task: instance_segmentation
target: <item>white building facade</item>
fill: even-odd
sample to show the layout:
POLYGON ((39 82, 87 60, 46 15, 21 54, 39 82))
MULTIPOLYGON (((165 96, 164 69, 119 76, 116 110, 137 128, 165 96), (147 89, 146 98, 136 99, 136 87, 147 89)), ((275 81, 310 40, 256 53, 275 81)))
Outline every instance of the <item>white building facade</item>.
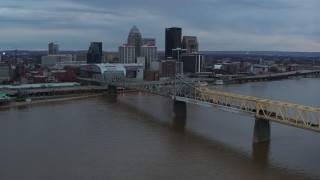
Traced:
POLYGON ((148 45, 143 45, 141 48, 141 56, 145 57, 145 69, 149 70, 150 68, 150 63, 154 61, 157 61, 158 60, 157 51, 157 47, 150 44, 146 44, 148 45))
POLYGON ((133 46, 131 46, 127 44, 122 44, 124 45, 119 46, 118 50, 119 54, 119 62, 123 64, 134 63, 135 63, 135 47, 133 46))

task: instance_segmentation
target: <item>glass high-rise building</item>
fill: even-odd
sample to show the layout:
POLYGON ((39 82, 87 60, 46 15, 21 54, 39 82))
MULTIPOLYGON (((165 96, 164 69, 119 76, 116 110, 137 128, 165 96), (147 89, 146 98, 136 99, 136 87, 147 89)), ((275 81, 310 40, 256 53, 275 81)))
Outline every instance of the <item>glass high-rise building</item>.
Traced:
POLYGON ((183 54, 187 53, 187 50, 186 49, 176 48, 178 49, 173 49, 172 52, 172 58, 176 60, 178 61, 176 62, 181 62, 181 57, 180 59, 182 53, 183 54))
POLYGON ((197 37, 195 36, 183 36, 182 44, 182 48, 187 50, 188 55, 189 54, 193 53, 197 53, 198 51, 198 44, 197 37))
POLYGON ((102 56, 103 58, 102 49, 102 42, 91 42, 90 46, 87 53, 87 62, 88 64, 92 64, 97 63, 95 64, 102 63, 102 56))
POLYGON ((169 28, 166 28, 165 31, 165 58, 172 57, 172 49, 182 48, 181 47, 181 39, 182 29, 178 27, 173 27, 169 28))
POLYGON ((198 73, 202 72, 202 70, 204 62, 204 58, 205 58, 203 54, 199 53, 194 53, 190 54, 181 54, 181 62, 183 62, 183 72, 186 73, 198 73))
POLYGON ((130 31, 129 36, 128 34, 127 44, 130 46, 134 46, 135 48, 135 57, 139 57, 140 55, 140 48, 142 45, 142 39, 139 29, 135 26, 133 26, 130 31))
POLYGON ((52 55, 59 54, 59 44, 56 42, 52 42, 48 44, 48 55, 52 55))

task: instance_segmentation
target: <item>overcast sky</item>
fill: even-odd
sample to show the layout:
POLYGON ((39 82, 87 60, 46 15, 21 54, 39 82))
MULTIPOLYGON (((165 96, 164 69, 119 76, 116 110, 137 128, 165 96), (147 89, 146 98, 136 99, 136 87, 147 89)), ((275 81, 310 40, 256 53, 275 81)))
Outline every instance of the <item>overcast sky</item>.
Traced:
POLYGON ((47 50, 48 42, 59 42, 61 50, 87 50, 91 41, 102 41, 104 51, 116 50, 119 45, 125 43, 129 32, 132 26, 137 26, 143 37, 156 38, 158 49, 163 51, 164 47, 165 27, 182 27, 182 35, 198 36, 200 50, 240 50, 247 51, 251 50, 304 51, 320 52, 320 0, 314 0, 89 0, 54 0, 50 1, 40 0, 0 0, 0 51, 14 49, 47 50))

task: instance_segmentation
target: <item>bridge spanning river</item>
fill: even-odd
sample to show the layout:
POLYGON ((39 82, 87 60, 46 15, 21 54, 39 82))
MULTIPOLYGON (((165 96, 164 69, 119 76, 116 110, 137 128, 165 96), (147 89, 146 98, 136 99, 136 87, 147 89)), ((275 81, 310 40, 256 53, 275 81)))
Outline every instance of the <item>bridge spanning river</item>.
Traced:
POLYGON ((179 74, 174 77, 159 81, 146 81, 128 78, 124 78, 122 74, 112 73, 108 73, 103 75, 95 75, 94 79, 100 82, 104 85, 108 85, 108 90, 112 93, 116 93, 117 87, 121 87, 169 97, 179 102, 195 103, 201 105, 210 106, 235 113, 252 116, 256 118, 256 123, 254 141, 258 142, 261 141, 269 140, 270 130, 269 121, 275 122, 308 130, 318 132, 320 132, 320 108, 301 105, 266 99, 218 91, 212 90, 205 87, 201 87, 200 83, 183 75, 179 74))

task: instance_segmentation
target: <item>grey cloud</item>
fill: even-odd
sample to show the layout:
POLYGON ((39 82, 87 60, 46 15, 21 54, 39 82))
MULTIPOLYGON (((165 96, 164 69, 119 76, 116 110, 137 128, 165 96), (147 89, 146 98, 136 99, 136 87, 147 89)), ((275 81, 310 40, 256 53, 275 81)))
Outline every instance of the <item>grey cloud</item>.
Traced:
MULTIPOLYGON (((53 1, 31 0, 2 0, 0 7, 0 20, 4 26, 15 28, 22 28, 29 31, 31 35, 37 36, 30 31, 44 32, 53 39, 62 39, 66 42, 73 42, 75 37, 68 33, 64 36, 63 31, 69 32, 70 30, 79 34, 86 34, 86 36, 76 36, 78 42, 82 39, 85 45, 92 39, 101 39, 106 49, 116 49, 118 45, 125 41, 130 29, 134 25, 138 26, 143 36, 156 37, 159 49, 164 49, 164 28, 172 26, 182 26, 184 34, 197 36, 203 50, 213 50, 218 48, 222 50, 235 49, 240 50, 260 47, 261 49, 278 48, 274 50, 288 49, 291 42, 304 44, 308 42, 312 43, 312 50, 319 46, 320 19, 318 15, 318 9, 320 2, 316 0, 215 0, 177 0, 173 1, 165 0, 161 1, 141 0, 122 0, 116 1, 112 0, 57 0, 53 1), (292 42, 291 38, 300 39, 292 42), (94 34, 87 33, 94 32, 94 34)), ((0 38, 5 31, 0 29, 0 38)), ((73 47, 80 48, 77 42, 73 47)), ((293 49, 300 45, 292 45, 293 49)), ((34 39, 37 37, 29 37, 34 39)))

